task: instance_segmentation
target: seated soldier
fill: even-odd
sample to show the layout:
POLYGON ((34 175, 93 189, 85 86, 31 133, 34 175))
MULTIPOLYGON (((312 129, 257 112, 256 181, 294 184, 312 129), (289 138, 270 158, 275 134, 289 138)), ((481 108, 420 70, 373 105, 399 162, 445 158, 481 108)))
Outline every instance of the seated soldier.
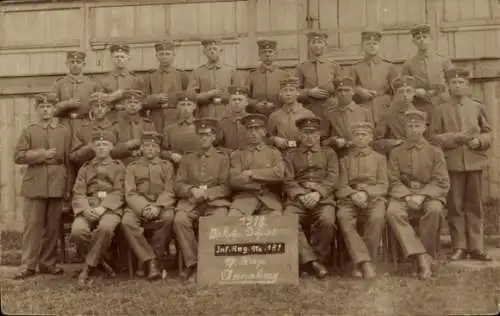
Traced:
POLYGON ((163 133, 163 142, 161 148, 161 158, 172 161, 176 167, 183 156, 189 153, 199 151, 199 142, 198 137, 196 134, 194 122, 195 120, 195 111, 197 108, 195 95, 187 92, 179 92, 177 95, 177 102, 178 118, 177 122, 165 126, 163 133))
MULTIPOLYGON (((92 132, 95 130, 108 130, 115 134, 116 139, 118 139, 118 127, 115 121, 109 120, 107 115, 109 110, 109 105, 100 94, 97 93, 92 95, 89 100, 90 108, 89 114, 94 119, 82 121, 80 128, 73 132, 72 149, 70 155, 71 160, 79 167, 80 167, 86 162, 94 158, 95 154, 93 149, 92 136, 92 132)), ((110 154, 113 158, 113 153, 110 154)))
POLYGON ((357 104, 353 101, 355 82, 353 78, 349 77, 342 77, 335 80, 335 86, 337 93, 337 104, 325 111, 326 125, 326 138, 323 142, 323 146, 331 146, 336 152, 338 157, 341 158, 348 153, 348 149, 352 144, 352 136, 350 126, 361 121, 371 121, 371 112, 364 107, 357 104))
POLYGON ((192 153, 183 157, 180 163, 175 182, 175 190, 179 198, 174 221, 174 230, 186 267, 184 278, 194 280, 196 276, 197 254, 198 247, 194 228, 194 224, 200 216, 227 216, 227 209, 230 204, 228 200, 230 193, 228 185, 229 159, 227 155, 213 147, 213 143, 216 137, 218 122, 211 119, 201 119, 195 121, 196 131, 198 135, 201 151, 197 153, 192 153))
POLYGON ((408 110, 405 114, 407 122, 406 141, 400 146, 394 149, 390 154, 388 166, 390 186, 389 195, 390 199, 387 211, 387 221, 399 242, 405 256, 414 258, 419 268, 419 278, 424 279, 430 278, 432 274, 427 254, 437 259, 437 251, 436 247, 438 240, 443 209, 450 186, 450 182, 442 149, 428 143, 423 136, 426 126, 426 113, 416 110, 408 110), (415 232, 410 222, 411 217, 419 217, 418 236, 415 232))
POLYGON ((285 206, 284 215, 291 214, 297 214, 301 223, 299 227, 299 256, 300 264, 304 266, 308 265, 318 278, 324 278, 329 272, 323 265, 328 262, 331 256, 331 246, 334 240, 335 220, 335 202, 333 198, 333 193, 338 180, 338 161, 335 152, 330 148, 322 148, 320 142, 320 128, 321 122, 319 118, 312 116, 296 120, 297 127, 300 131, 300 146, 287 152, 285 156, 285 175, 284 190, 287 196, 285 206), (310 245, 301 227, 310 224, 311 236, 311 245, 310 245))
POLYGON ((247 146, 241 149, 234 151, 230 158, 231 165, 230 169, 229 182, 231 187, 235 193, 228 216, 245 216, 271 214, 281 215, 282 211, 282 207, 280 197, 273 193, 271 188, 273 184, 279 184, 283 182, 284 178, 284 163, 281 154, 277 149, 270 147, 265 144, 266 127, 267 119, 264 115, 258 114, 249 114, 243 118, 242 123, 246 128, 247 142, 247 146))
POLYGON ((346 246, 353 263, 353 276, 369 279, 375 276, 375 270, 372 263, 376 259, 382 231, 385 223, 386 199, 388 188, 387 163, 386 157, 372 150, 370 144, 373 138, 373 125, 369 122, 360 122, 351 126, 353 146, 349 149, 349 153, 340 160, 340 184, 337 192, 338 204, 337 216, 339 225, 343 233, 346 246), (358 221, 362 223, 362 237, 358 231, 358 221))
POLYGON ((123 94, 125 111, 124 115, 121 115, 117 122, 118 134, 118 142, 113 151, 113 157, 121 160, 126 165, 138 158, 141 155, 140 150, 142 133, 145 131, 154 131, 155 127, 152 121, 148 118, 141 117, 140 112, 142 108, 142 103, 145 96, 143 92, 139 90, 125 90, 123 94))
POLYGON ((171 162, 159 159, 161 139, 161 135, 154 131, 145 131, 142 136, 142 143, 141 147, 142 157, 130 164, 126 169, 125 186, 125 199, 127 203, 122 220, 121 225, 124 235, 133 251, 139 260, 140 264, 148 263, 148 274, 147 279, 152 280, 161 277, 158 262, 163 262, 165 252, 172 238, 172 225, 174 217, 174 210, 175 198, 173 190, 174 174, 174 169, 171 162), (156 222, 152 239, 153 247, 149 244, 144 235, 144 223, 156 222))
POLYGON ((111 244, 116 226, 120 223, 124 205, 123 191, 125 167, 121 162, 110 157, 110 153, 116 141, 114 134, 109 131, 95 131, 92 136, 95 158, 82 166, 78 173, 73 190, 72 207, 76 216, 72 226, 71 235, 78 249, 85 253, 85 266, 79 276, 79 284, 86 284, 97 266, 102 263, 110 274, 114 274, 103 260, 104 256, 111 244))
POLYGON ((246 140, 245 129, 241 123, 242 118, 247 115, 246 109, 248 105, 248 89, 244 87, 238 87, 232 86, 228 88, 229 94, 229 104, 225 116, 220 121, 220 133, 217 145, 230 153, 235 150, 244 146, 246 140))

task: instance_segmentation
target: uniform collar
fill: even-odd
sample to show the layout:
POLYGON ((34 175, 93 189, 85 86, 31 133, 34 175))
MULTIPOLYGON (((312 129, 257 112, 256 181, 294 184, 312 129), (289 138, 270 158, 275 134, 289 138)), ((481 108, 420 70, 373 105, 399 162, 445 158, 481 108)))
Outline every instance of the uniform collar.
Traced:
POLYGON ((283 106, 282 108, 285 113, 295 113, 302 108, 302 105, 300 103, 296 102, 290 106, 283 106))
POLYGON ((121 76, 119 77, 124 77, 130 74, 131 73, 127 70, 118 70, 116 69, 111 72, 112 76, 116 77, 121 76))
POLYGON ((264 149, 264 144, 257 144, 259 145, 254 146, 256 145, 249 145, 248 148, 250 151, 262 151, 263 147, 264 149))
POLYGON ((311 152, 318 152, 320 148, 320 147, 321 146, 317 145, 312 147, 301 146, 301 148, 304 153, 311 152))
POLYGON ((426 50, 428 51, 418 51, 417 55, 416 55, 417 57, 422 59, 426 59, 433 54, 431 50, 426 50))
POLYGON ((195 119, 194 117, 189 117, 191 118, 183 119, 179 119, 178 124, 179 125, 190 125, 194 123, 195 119))
POLYGON ((244 111, 240 113, 229 111, 229 112, 226 116, 226 118, 230 118, 233 122, 235 122, 240 120, 245 116, 249 114, 245 111, 244 111))
POLYGON ((156 157, 150 160, 145 157, 141 157, 140 160, 141 163, 146 165, 151 164, 155 165, 160 163, 161 161, 162 160, 158 157, 156 157))
POLYGON ((335 110, 341 112, 349 111, 350 112, 354 111, 355 104, 353 101, 348 104, 344 106, 338 105, 334 107, 335 110))
POLYGON ((409 104, 400 101, 396 101, 398 102, 393 103, 393 110, 398 113, 403 113, 410 109, 411 109, 415 108, 413 104, 414 103, 407 103, 409 104))
POLYGON ((164 66, 160 65, 159 67, 159 71, 165 73, 169 73, 174 70, 174 67, 172 65, 164 66))
POLYGON ((322 56, 318 56, 320 57, 314 57, 310 59, 310 62, 313 63, 319 63, 321 64, 327 62, 327 60, 322 56))
POLYGON ((110 157, 108 157, 103 160, 99 160, 96 158, 95 157, 92 161, 92 163, 95 167, 95 165, 107 165, 109 164, 114 160, 110 157))
POLYGON ((202 151, 198 152, 198 156, 201 157, 209 157, 215 152, 215 148, 213 146, 206 151, 202 151))
POLYGON ((365 62, 369 64, 371 63, 378 64, 382 61, 382 58, 379 56, 377 55, 372 57, 370 56, 366 56, 364 59, 365 62))
POLYGON ((207 69, 212 70, 217 70, 221 68, 221 66, 220 62, 215 62, 217 63, 206 63, 205 66, 207 69))
POLYGON ((67 75, 68 80, 72 83, 83 83, 84 78, 83 74, 76 75, 70 74, 67 75))
POLYGON ((52 129, 56 128, 58 124, 57 123, 55 120, 51 120, 48 122, 43 122, 41 121, 37 123, 41 126, 41 127, 45 129, 52 128, 52 129))
POLYGON ((272 72, 276 70, 276 66, 272 65, 274 64, 268 65, 267 65, 263 63, 261 63, 259 67, 259 69, 262 73, 271 72, 272 72))
POLYGON ((137 124, 138 123, 142 120, 142 118, 139 114, 139 113, 136 114, 131 116, 129 115, 126 116, 129 121, 137 124))
POLYGON ((371 148, 368 146, 364 148, 359 148, 353 147, 352 151, 355 157, 365 157, 369 156, 372 152, 371 148))
POLYGON ((426 140, 423 137, 419 140, 415 141, 410 141, 408 139, 405 143, 405 147, 408 149, 415 149, 420 150, 426 144, 426 140))
POLYGON ((110 120, 106 118, 104 118, 104 119, 100 121, 96 120, 93 121, 94 125, 101 128, 105 128, 111 126, 112 124, 110 120))

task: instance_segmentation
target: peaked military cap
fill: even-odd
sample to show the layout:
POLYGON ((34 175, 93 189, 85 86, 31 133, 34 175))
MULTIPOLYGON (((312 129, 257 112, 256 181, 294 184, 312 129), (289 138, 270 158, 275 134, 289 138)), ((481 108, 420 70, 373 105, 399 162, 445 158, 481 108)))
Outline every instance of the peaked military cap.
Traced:
POLYGON ((309 40, 313 40, 318 39, 325 40, 328 38, 328 34, 324 33, 326 32, 315 31, 311 31, 306 34, 308 39, 309 40))
POLYGON ((72 60, 83 61, 86 59, 86 55, 84 52, 80 51, 70 51, 68 52, 67 53, 67 60, 72 60))
POLYGON ((365 121, 361 121, 355 123, 350 126, 350 129, 352 133, 359 131, 363 131, 371 133, 373 132, 374 126, 371 122, 365 121))
POLYGON ((410 31, 411 35, 414 37, 418 35, 425 34, 431 34, 431 29, 429 25, 425 24, 417 24, 419 25, 415 25, 410 31))
POLYGON ((176 96, 177 102, 186 101, 190 101, 196 103, 197 99, 196 100, 196 95, 193 93, 192 93, 185 91, 180 91, 176 93, 176 96))
POLYGON ((381 32, 373 30, 366 30, 368 31, 364 31, 361 33, 361 37, 362 41, 375 41, 380 42, 382 37, 382 36, 381 32))
POLYGON ((233 86, 229 86, 228 89, 229 94, 234 95, 248 95, 249 91, 247 87, 233 86))
POLYGON ((220 40, 212 38, 209 38, 201 40, 201 41, 202 46, 206 46, 204 47, 211 45, 218 45, 220 44, 220 40))
POLYGON ((289 87, 287 86, 298 88, 299 84, 299 79, 300 78, 291 76, 291 77, 286 78, 280 81, 280 88, 289 87))
POLYGON ((101 93, 93 93, 89 98, 89 104, 90 106, 94 106, 103 104, 105 105, 109 105, 109 102, 105 101, 105 99, 103 98, 101 93))
POLYGON ((412 76, 404 75, 406 76, 396 78, 391 82, 391 86, 394 91, 397 91, 399 88, 407 86, 411 87, 415 87, 416 81, 414 77, 412 76))
POLYGON ((269 49, 276 50, 277 48, 277 41, 265 39, 263 39, 257 41, 257 46, 258 44, 259 49, 269 49))
POLYGON ((419 122, 426 123, 427 119, 427 113, 416 109, 408 109, 404 114, 407 121, 408 122, 419 122))
POLYGON ((110 53, 121 52, 129 53, 130 51, 130 49, 129 45, 125 44, 112 44, 109 49, 110 53))
POLYGON ((124 95, 123 96, 124 100, 137 101, 142 102, 145 97, 145 96, 144 92, 140 90, 128 89, 124 91, 124 95))
POLYGON ((470 75, 470 73, 468 69, 460 67, 454 67, 450 69, 448 69, 445 73, 445 77, 446 79, 457 78, 463 78, 468 79, 470 75))
POLYGON ((162 41, 160 42, 159 42, 154 45, 155 51, 170 51, 175 49, 175 45, 173 42, 169 41, 162 41))
POLYGON ((112 132, 108 130, 98 130, 96 129, 92 131, 92 140, 93 142, 98 141, 107 141, 113 144, 115 144, 117 140, 115 134, 112 132))
POLYGON ((308 117, 303 117, 296 120, 295 123, 296 127, 300 130, 305 130, 316 131, 320 129, 321 122, 320 118, 319 118, 315 116, 306 116, 308 117))
POLYGON ((342 76, 344 77, 335 78, 334 83, 336 89, 339 89, 346 86, 349 87, 354 87, 355 85, 355 81, 352 77, 346 76, 342 76))
POLYGON ((241 122, 244 126, 248 128, 251 127, 266 127, 267 123, 267 117, 261 114, 254 113, 246 115, 242 118, 241 122))
POLYGON ((34 97, 36 104, 36 106, 47 104, 55 105, 58 101, 57 96, 55 93, 39 93, 41 94, 36 94, 34 97))
POLYGON ((218 128, 218 122, 216 119, 206 118, 201 118, 203 119, 198 119, 194 121, 195 126, 196 130, 197 133, 208 130, 211 130, 212 132, 216 132, 218 128))
POLYGON ((155 131, 151 130, 152 131, 144 131, 141 137, 141 141, 144 143, 145 142, 153 142, 159 145, 162 141, 162 135, 155 131))

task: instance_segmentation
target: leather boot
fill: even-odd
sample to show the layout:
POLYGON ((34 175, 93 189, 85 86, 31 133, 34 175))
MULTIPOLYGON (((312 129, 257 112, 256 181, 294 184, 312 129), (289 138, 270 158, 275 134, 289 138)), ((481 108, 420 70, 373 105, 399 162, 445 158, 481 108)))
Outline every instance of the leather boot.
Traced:
POLYGON ((155 280, 161 278, 161 273, 158 267, 157 259, 151 259, 148 264, 149 272, 147 278, 149 280, 155 280))
POLYGON ((375 277, 376 275, 375 268, 372 262, 367 261, 362 263, 361 266, 363 277, 365 279, 371 279, 375 277))
POLYGON ((321 279, 325 278, 328 274, 328 270, 318 261, 315 261, 311 262, 311 267, 317 277, 317 278, 321 279))
POLYGON ((418 254, 416 260, 417 258, 418 270, 418 275, 421 280, 431 279, 432 275, 432 271, 430 261, 427 256, 427 254, 418 254))

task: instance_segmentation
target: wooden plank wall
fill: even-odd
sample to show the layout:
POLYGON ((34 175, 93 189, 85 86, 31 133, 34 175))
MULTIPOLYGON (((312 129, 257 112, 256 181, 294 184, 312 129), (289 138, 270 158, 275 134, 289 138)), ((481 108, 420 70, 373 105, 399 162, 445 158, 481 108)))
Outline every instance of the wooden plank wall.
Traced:
MULTIPOLYGON (((495 136, 500 140, 500 106, 494 106, 495 84, 490 81, 500 76, 492 67, 498 61, 481 61, 486 57, 500 57, 500 6, 497 0, 241 0, 197 1, 193 0, 145 0, 141 1, 88 1, 61 3, 47 3, 26 5, 14 4, 0 6, 0 136, 0 230, 2 225, 17 229, 21 228, 21 211, 22 201, 19 197, 20 179, 24 168, 13 165, 12 156, 15 143, 23 127, 35 119, 29 94, 49 89, 56 77, 65 74, 65 52, 72 49, 80 49, 88 52, 87 73, 98 76, 112 68, 107 47, 112 43, 122 42, 131 43, 131 68, 140 72, 155 68, 153 43, 161 38, 179 41, 180 46, 177 52, 176 67, 192 70, 203 62, 199 38, 210 36, 223 38, 224 62, 245 69, 257 66, 257 48, 255 43, 258 38, 276 39, 279 43, 278 64, 291 69, 300 61, 307 58, 307 42, 305 34, 309 29, 321 28, 330 34, 327 56, 342 63, 347 67, 361 56, 359 32, 367 28, 375 27, 383 29, 384 36, 382 46, 385 57, 400 62, 415 53, 408 30, 415 23, 429 23, 434 31, 434 46, 438 51, 455 59, 459 63, 470 66, 474 72, 473 95, 487 103, 495 128, 495 136)), ((497 141, 491 155, 491 162, 485 175, 485 199, 498 196, 500 189, 500 142, 497 141)))

